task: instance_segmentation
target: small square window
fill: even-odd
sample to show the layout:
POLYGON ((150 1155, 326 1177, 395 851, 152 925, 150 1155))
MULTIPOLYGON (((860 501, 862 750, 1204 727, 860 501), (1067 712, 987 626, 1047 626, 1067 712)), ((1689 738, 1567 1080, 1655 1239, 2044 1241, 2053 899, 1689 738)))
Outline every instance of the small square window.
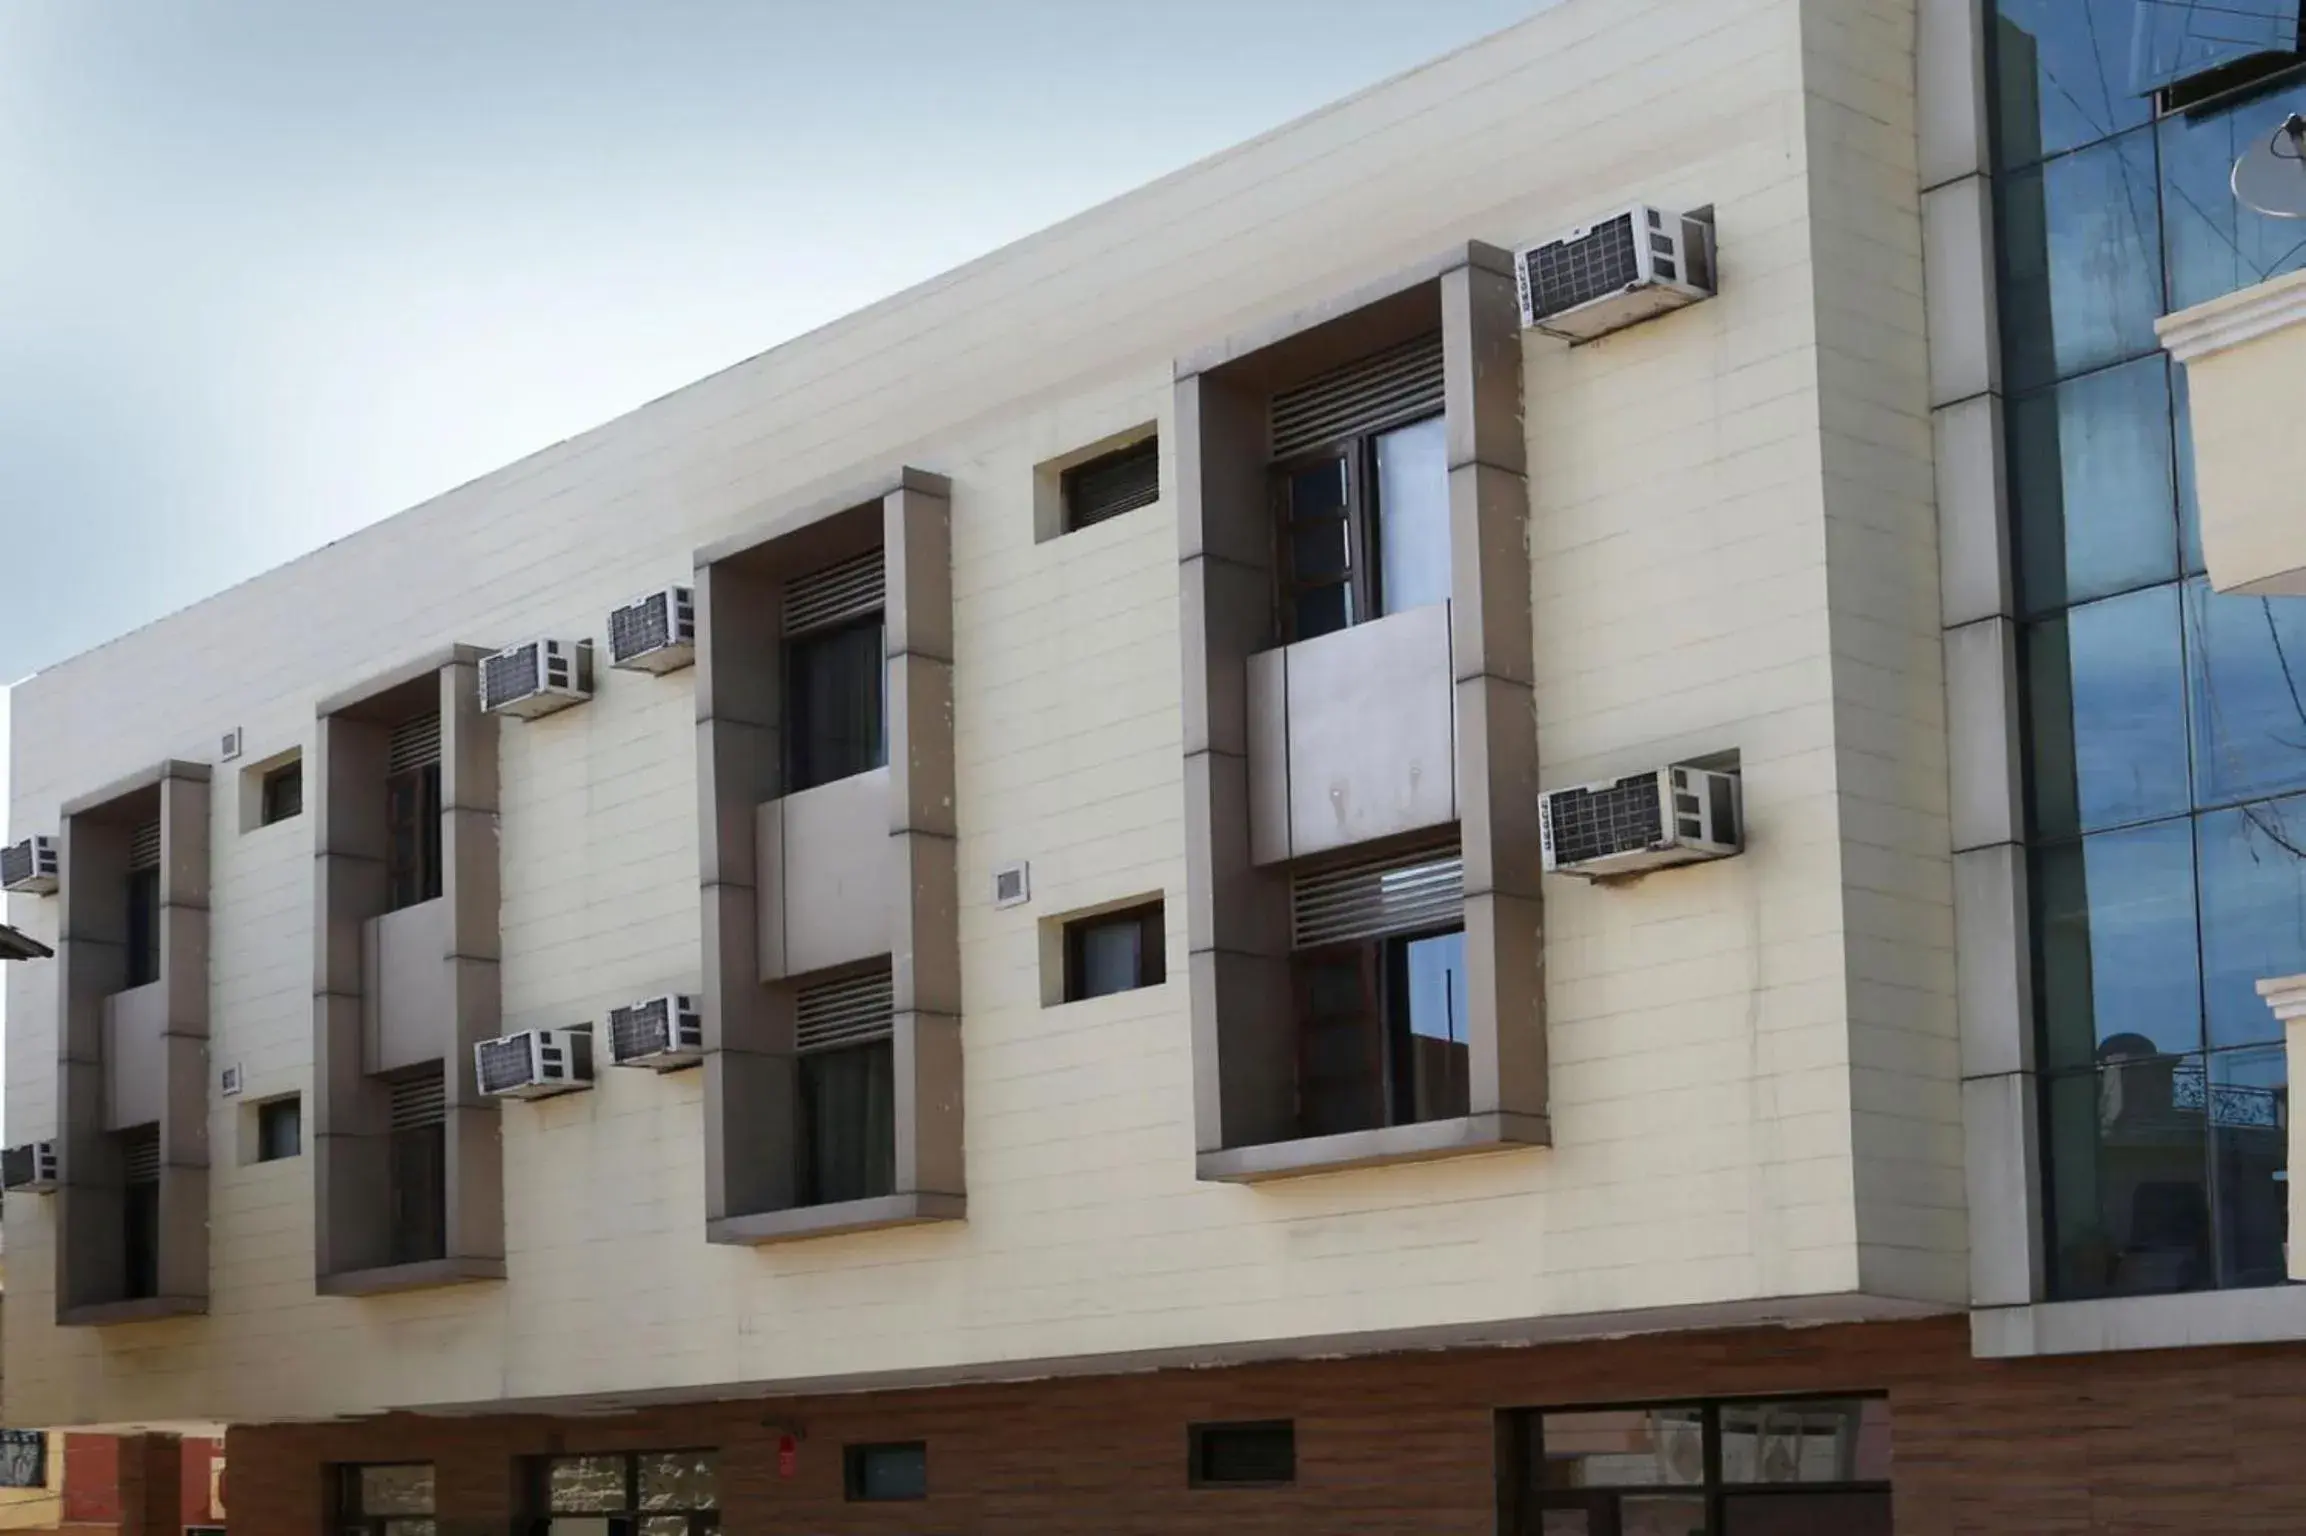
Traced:
POLYGON ((1151 504, 1159 499, 1159 438, 1148 437, 1061 471, 1060 486, 1065 531, 1077 531, 1151 504))
POLYGON ((301 1152, 301 1098, 293 1095, 257 1105, 257 1162, 266 1162, 297 1157, 301 1152))
POLYGON ((260 824, 267 826, 300 816, 303 810, 303 786, 301 759, 278 766, 264 774, 260 790, 260 824))
POLYGON ((1078 1001, 1161 984, 1165 979, 1165 927, 1163 902, 1158 900, 1121 910, 1096 914, 1064 924, 1064 1001, 1078 1001))
POLYGON ((926 1442, 847 1446, 844 1451, 845 1492, 848 1501, 886 1501, 919 1500, 927 1498, 926 1442))
POLYGON ((1294 1421, 1276 1421, 1197 1424, 1189 1427, 1189 1483, 1195 1487, 1228 1486, 1279 1486, 1295 1482, 1294 1421))

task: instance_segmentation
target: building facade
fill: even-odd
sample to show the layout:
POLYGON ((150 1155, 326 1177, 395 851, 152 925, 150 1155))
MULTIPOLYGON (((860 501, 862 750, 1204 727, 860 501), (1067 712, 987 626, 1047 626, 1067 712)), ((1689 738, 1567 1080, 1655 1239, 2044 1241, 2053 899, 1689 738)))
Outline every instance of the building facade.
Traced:
POLYGON ((228 1422, 236 1532, 1276 1530, 1745 1533, 2274 1528, 2306 1524, 2306 1292, 2286 1286, 2287 1058, 2258 982, 2306 973, 2306 727, 2283 683, 2298 615, 2203 581, 2186 378, 2156 322, 2306 263, 2203 169, 2300 90, 2298 33, 2164 39, 2130 0, 1564 0, 1514 28, 681 391, 33 679, 15 693, 11 834, 58 837, 61 888, 6 912, 57 955, 10 969, 9 1133, 57 1143, 57 1189, 6 1195, 10 1423, 228 1422), (1717 243, 1717 295, 1580 346, 1524 328, 1512 250, 1637 203, 1700 214, 1717 243), (1630 880, 1546 875, 1539 792, 1677 764, 1735 775, 1743 850, 1630 880), (501 648, 544 639, 571 686, 506 712, 501 648), (500 1070, 574 1089, 529 1101, 486 1092, 500 1070))

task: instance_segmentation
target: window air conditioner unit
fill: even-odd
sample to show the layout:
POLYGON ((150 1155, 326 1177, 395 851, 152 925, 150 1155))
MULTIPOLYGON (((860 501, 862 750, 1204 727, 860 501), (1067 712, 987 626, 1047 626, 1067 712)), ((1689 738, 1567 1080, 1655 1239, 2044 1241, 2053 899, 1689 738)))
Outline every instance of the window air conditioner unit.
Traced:
POLYGON ((661 674, 687 667, 694 661, 694 589, 676 585, 657 590, 613 610, 609 618, 608 635, 609 662, 612 667, 661 674))
POLYGON ((696 1065, 703 1057, 703 1036, 700 998, 691 995, 665 994, 611 1010, 607 1021, 610 1059, 614 1065, 651 1068, 661 1072, 696 1065))
POLYGON ((530 1030, 480 1042, 473 1047, 479 1092, 487 1096, 526 1099, 539 1099, 590 1088, 593 1084, 592 1040, 589 1025, 571 1028, 530 1030))
POLYGON ((585 701, 592 697, 592 649, 590 641, 566 642, 539 638, 489 655, 480 663, 480 691, 482 711, 531 720, 585 701))
POLYGON ((32 836, 0 848, 0 889, 11 893, 52 894, 59 888, 59 865, 56 839, 45 836, 32 836))
POLYGON ((59 1176, 57 1142, 51 1138, 0 1150, 0 1188, 10 1191, 33 1193, 50 1193, 57 1187, 59 1176))
POLYGON ((1715 294, 1715 230, 1710 220, 1637 205, 1515 253, 1515 269, 1524 326, 1575 342, 1589 341, 1715 294))
POLYGON ((1618 779, 1545 792, 1540 798, 1543 870, 1593 878, 1606 878, 1730 856, 1742 850, 1742 795, 1738 774, 1679 764, 1618 779))

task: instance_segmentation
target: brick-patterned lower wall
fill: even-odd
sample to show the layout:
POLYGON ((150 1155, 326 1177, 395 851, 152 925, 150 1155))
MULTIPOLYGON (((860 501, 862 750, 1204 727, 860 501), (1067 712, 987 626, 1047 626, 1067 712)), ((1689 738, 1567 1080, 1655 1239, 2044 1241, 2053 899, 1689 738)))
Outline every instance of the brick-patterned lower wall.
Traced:
POLYGON ((725 1530, 736 1536, 777 1531, 1165 1535, 1212 1531, 1490 1535, 1495 1525, 1493 1414, 1498 1408, 1785 1392, 1887 1391, 1893 1405, 1896 1527, 1901 1536, 2002 1533, 2306 1531, 2306 1346, 2178 1351, 2020 1361, 1972 1360, 1962 1318, 1905 1323, 1662 1335, 1515 1350, 1469 1351, 668 1408, 620 1418, 379 1419, 362 1423, 250 1427, 230 1433, 228 1511, 233 1536, 312 1536, 321 1529, 323 1465, 337 1461, 432 1460, 438 1469, 442 1536, 505 1536, 514 1507, 514 1458, 548 1452, 718 1445, 725 1530), (1192 1421, 1295 1418, 1299 1476, 1289 1489, 1191 1491, 1185 1486, 1185 1426, 1192 1421), (841 1447, 845 1442, 926 1439, 932 1492, 927 1504, 857 1505, 842 1501, 841 1447), (778 1435, 788 1425, 803 1432, 794 1476, 778 1476, 778 1435))

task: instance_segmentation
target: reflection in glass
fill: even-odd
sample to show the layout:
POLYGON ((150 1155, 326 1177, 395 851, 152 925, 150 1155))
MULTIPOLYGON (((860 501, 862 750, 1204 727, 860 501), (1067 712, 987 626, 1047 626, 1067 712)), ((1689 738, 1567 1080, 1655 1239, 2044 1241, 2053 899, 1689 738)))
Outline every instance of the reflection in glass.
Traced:
POLYGON ((1438 416, 1378 436, 1375 443, 1379 558, 1378 606, 1386 615, 1448 600, 1451 590, 1448 470, 1444 419, 1438 416))
POLYGON ((2003 237, 2005 362, 2010 389, 2023 390, 2157 350, 2154 322, 2163 311, 2153 137, 2148 129, 2006 177, 2001 212, 2003 237))
POLYGON ((644 1454, 638 1458, 637 1484, 641 1511, 709 1509, 717 1507, 717 1457, 713 1451, 696 1451, 644 1454))
POLYGON ((2235 160, 2275 130, 2291 112, 2306 112, 2306 82, 2274 94, 2247 98, 2224 110, 2199 115, 2173 114, 2162 120, 2160 152, 2171 311, 2178 310, 2250 287, 2263 280, 2306 267, 2306 233, 2296 221, 2271 218, 2254 211, 2234 196, 2230 181, 2235 160))
POLYGON ((2055 1293, 2062 1298, 2169 1293, 2214 1285, 2206 1172, 2205 1073, 2201 1056, 2149 1056, 2147 1041, 2118 1036, 2102 1051, 2105 1067, 2052 1078, 2046 1089, 2048 1181, 2053 1229, 2055 1293))
POLYGON ((2135 0, 1999 0, 1993 42, 2000 106, 2000 164, 2011 167, 2092 142, 2150 120, 2151 102, 2130 90, 2135 0))
POLYGON ((2214 1048, 2283 1039, 2283 1026, 2255 991, 2259 980, 2306 973, 2306 797, 2252 805, 2206 815, 2196 823, 2201 887, 2201 949, 2209 1044, 2214 1048))
POLYGON ((547 1477, 549 1506, 553 1513, 620 1513, 625 1507, 625 1461, 620 1455, 558 1457, 551 1462, 547 1477))
POLYGON ((2205 806, 2306 788, 2306 604, 2297 600, 2212 593, 2205 578, 2186 583, 2185 608, 2194 750, 2195 803, 2205 806))
POLYGON ((1614 1488, 1701 1485, 1704 1480, 1703 1410, 1694 1405, 1544 1414, 1542 1421, 1543 1487, 1550 1489, 1614 1488))
POLYGON ((2279 1045, 2221 1053, 2212 1057, 2208 1107, 2212 1132, 2223 1283, 2228 1286, 2275 1285, 2286 1281, 2285 1241, 2287 1236, 2287 1054, 2279 1045))
POLYGON ((429 1464, 363 1466, 355 1469, 353 1495, 358 1513, 366 1515, 430 1515, 434 1509, 434 1468, 429 1464))
POLYGON ((1720 1410, 1721 1478, 1731 1484, 1839 1483, 1890 1480, 1889 1404, 1880 1398, 1727 1403, 1720 1410))
POLYGON ((2035 934, 2039 960, 2044 1064, 2050 1070, 2101 1063, 2114 1054, 2177 1053, 2200 1049, 2201 1031, 2193 882, 2193 840, 2188 822, 2174 821, 2096 836, 2038 851, 2034 863, 2035 934))
POLYGON ((2073 608, 2062 617, 2029 626, 2024 637, 2030 753, 2029 791, 2036 835, 2053 837, 2182 813, 2189 805, 2185 718, 2185 677, 2180 651, 2178 590, 2166 585, 2073 608))
POLYGON ((1395 1124, 1451 1118, 1470 1112, 1469 1018, 1463 930, 1453 932, 1394 940, 1388 965, 1397 993, 1392 1005, 1395 1124))
POLYGON ((2022 602, 2027 613, 2040 613, 2175 577, 2178 552, 2166 360, 2154 356, 2012 400, 2008 415, 2012 498, 2017 512, 2018 562, 2022 602))
POLYGON ((2178 367, 2170 370, 2174 415, 2173 432, 2181 541, 2182 571, 2188 575, 2201 574, 2206 568, 2201 542, 2200 519, 2191 424, 2189 383, 2186 368, 2178 367))

